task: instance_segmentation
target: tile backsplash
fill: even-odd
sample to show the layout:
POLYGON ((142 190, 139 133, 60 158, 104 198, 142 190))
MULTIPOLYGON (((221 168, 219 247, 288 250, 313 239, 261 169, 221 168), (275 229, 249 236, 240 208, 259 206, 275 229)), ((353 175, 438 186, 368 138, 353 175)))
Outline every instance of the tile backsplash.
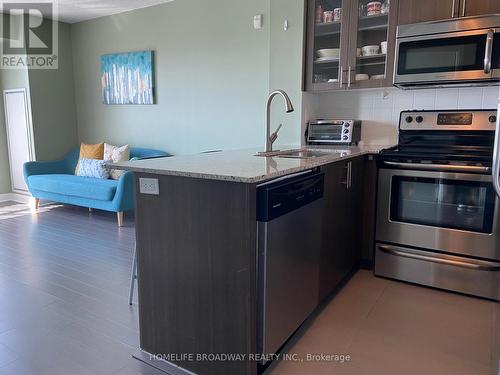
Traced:
POLYGON ((499 87, 494 86, 481 88, 456 88, 415 90, 407 91, 393 88, 370 90, 362 90, 315 94, 304 94, 305 120, 320 118, 348 118, 359 119, 363 121, 362 136, 362 143, 369 145, 388 145, 397 143, 399 115, 401 111, 410 110, 459 109, 496 109, 499 96, 499 87))

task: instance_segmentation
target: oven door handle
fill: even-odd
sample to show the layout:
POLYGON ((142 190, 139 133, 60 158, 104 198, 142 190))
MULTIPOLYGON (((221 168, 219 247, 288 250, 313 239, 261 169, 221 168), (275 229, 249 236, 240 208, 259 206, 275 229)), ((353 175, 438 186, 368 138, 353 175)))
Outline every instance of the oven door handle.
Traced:
POLYGON ((497 195, 500 199, 500 104, 498 110, 496 126, 495 141, 494 145, 493 162, 492 175, 493 185, 497 195))
POLYGON ((470 173, 491 173, 492 169, 490 167, 476 166, 459 165, 437 164, 430 164, 410 163, 392 162, 388 161, 384 161, 383 164, 388 166, 395 167, 427 171, 442 171, 447 172, 470 173))
POLYGON ((441 256, 429 256, 411 253, 403 251, 395 247, 386 245, 378 245, 377 248, 384 253, 401 257, 412 259, 426 261, 446 265, 454 266, 469 269, 485 271, 500 271, 500 264, 491 262, 483 261, 462 261, 450 259, 445 258, 441 256))

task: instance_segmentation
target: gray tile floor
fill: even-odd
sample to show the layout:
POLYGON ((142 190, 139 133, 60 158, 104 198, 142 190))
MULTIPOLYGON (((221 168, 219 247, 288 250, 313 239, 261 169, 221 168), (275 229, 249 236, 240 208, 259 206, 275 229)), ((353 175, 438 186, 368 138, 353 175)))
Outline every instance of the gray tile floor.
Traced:
POLYGON ((291 354, 296 353, 303 361, 283 361, 270 368, 268 373, 273 375, 326 374, 352 375, 356 374, 385 375, 389 374, 490 375, 494 374, 496 353, 495 342, 497 303, 374 277, 370 271, 359 271, 339 294, 304 328, 303 333, 287 346, 286 351, 291 354), (350 361, 320 360, 308 361, 307 354, 322 354, 350 355, 350 361))
MULTIPOLYGON (((90 215, 86 209, 56 205, 42 208, 40 214, 32 214, 26 206, 2 204, 0 208, 0 375, 140 375, 161 375, 157 371, 129 357, 138 345, 138 315, 136 306, 128 307, 127 299, 134 233, 131 221, 123 228, 117 229, 115 215, 96 211, 90 215)), ((324 310, 316 316, 288 346, 287 352, 305 356, 309 353, 350 355, 352 360, 342 363, 329 361, 281 362, 269 369, 268 374, 376 374, 490 374, 493 368, 492 362, 497 304, 490 302, 376 278, 368 271, 360 271, 324 310)))

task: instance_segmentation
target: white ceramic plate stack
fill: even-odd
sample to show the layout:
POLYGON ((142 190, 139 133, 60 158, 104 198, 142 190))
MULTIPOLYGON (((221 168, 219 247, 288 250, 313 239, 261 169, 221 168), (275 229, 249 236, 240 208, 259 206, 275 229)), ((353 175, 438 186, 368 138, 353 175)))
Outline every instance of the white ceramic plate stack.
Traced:
POLYGON ((332 49, 321 49, 316 51, 316 53, 318 57, 315 62, 322 62, 335 61, 339 60, 340 56, 340 49, 338 48, 334 48, 332 49))

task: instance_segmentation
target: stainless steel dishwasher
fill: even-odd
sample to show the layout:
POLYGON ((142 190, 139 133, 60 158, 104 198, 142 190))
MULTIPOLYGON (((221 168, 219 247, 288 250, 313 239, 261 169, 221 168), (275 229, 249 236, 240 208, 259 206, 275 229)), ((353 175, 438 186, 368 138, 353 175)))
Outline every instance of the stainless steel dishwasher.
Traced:
POLYGON ((319 256, 320 257, 322 209, 324 186, 324 174, 314 171, 303 173, 276 180, 259 186, 257 190, 258 271, 258 349, 260 354, 274 354, 303 322, 315 308, 318 302, 319 256))

